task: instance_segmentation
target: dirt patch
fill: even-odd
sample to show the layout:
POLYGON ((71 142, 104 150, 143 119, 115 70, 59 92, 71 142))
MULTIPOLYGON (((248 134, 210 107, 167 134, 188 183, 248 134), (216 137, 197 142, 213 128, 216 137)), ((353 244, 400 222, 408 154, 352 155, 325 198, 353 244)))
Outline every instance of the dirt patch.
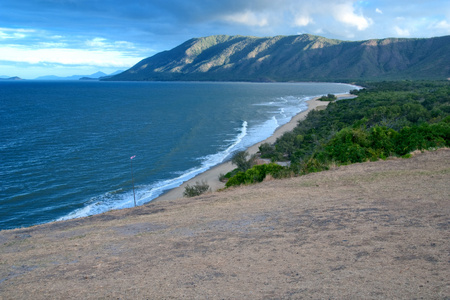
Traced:
POLYGON ((201 298, 224 299, 294 299, 303 298, 372 299, 401 298, 448 299, 450 295, 450 184, 450 150, 444 149, 439 151, 416 154, 411 159, 396 159, 345 166, 328 171, 285 180, 270 180, 257 185, 241 187, 194 198, 155 202, 145 206, 106 213, 98 216, 0 232, 0 299, 84 298, 89 299, 184 299, 201 298))

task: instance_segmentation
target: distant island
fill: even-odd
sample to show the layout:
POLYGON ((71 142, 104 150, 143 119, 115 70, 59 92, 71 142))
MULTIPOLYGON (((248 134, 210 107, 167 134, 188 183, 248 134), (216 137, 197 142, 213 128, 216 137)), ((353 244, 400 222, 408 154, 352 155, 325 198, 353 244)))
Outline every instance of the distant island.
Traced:
POLYGON ((100 71, 89 75, 74 75, 62 77, 60 76, 51 75, 41 76, 34 79, 36 80, 96 80, 105 79, 121 73, 123 72, 121 69, 110 74, 106 74, 106 73, 100 71))
POLYGON ((2 76, 1 75, 0 80, 21 80, 23 79, 17 76, 11 77, 6 76, 2 76))
POLYGON ((444 80, 450 77, 450 36, 430 38, 391 38, 360 41, 344 41, 306 34, 293 36, 256 37, 217 35, 189 40, 169 51, 164 51, 143 60, 125 72, 102 80, 129 81, 170 81, 183 80, 192 81, 196 80, 215 81, 258 81, 262 82, 279 81, 335 81, 348 82, 358 80, 379 80, 418 79, 444 80))

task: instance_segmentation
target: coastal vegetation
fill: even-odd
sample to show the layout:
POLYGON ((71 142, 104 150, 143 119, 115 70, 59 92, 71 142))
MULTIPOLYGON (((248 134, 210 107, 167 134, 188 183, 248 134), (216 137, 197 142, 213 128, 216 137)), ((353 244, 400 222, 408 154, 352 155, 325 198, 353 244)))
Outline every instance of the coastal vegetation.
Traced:
POLYGON ((321 101, 333 101, 337 100, 337 97, 333 94, 328 94, 327 96, 323 96, 318 99, 321 101))
POLYGON ((262 158, 272 159, 272 164, 255 166, 244 172, 240 171, 230 178, 226 187, 262 181, 268 173, 277 178, 305 174, 329 169, 330 166, 385 159, 391 156, 408 157, 411 151, 450 147, 450 81, 399 81, 397 82, 369 82, 361 83, 367 88, 351 91, 357 98, 331 102, 325 110, 318 110, 310 112, 305 120, 300 122, 296 128, 277 139, 275 144, 262 144, 259 149, 262 158), (290 161, 290 167, 280 166, 274 163, 278 161, 290 161))
POLYGON ((266 176, 270 174, 273 178, 279 178, 288 177, 291 173, 289 168, 279 165, 275 163, 256 165, 249 169, 245 171, 239 171, 226 182, 226 187, 237 186, 237 185, 254 183, 261 182, 266 178, 266 176))
POLYGON ((240 171, 244 172, 251 168, 256 164, 255 159, 256 161, 256 156, 254 155, 250 156, 250 158, 248 158, 249 154, 245 151, 240 151, 236 153, 235 153, 232 158, 231 162, 237 166, 237 170, 240 171))

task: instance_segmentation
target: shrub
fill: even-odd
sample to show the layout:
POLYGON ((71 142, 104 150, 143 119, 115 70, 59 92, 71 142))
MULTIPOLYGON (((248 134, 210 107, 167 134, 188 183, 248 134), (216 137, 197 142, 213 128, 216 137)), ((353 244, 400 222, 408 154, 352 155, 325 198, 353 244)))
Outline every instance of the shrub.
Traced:
MULTIPOLYGON (((338 162, 345 163, 351 163, 362 162, 368 159, 368 156, 366 152, 366 147, 368 146, 369 142, 367 138, 367 134, 364 130, 351 128, 345 128, 336 134, 336 135, 328 144, 325 148, 326 153, 330 160, 334 160, 338 162)), ((315 163, 312 165, 316 165, 315 163)))
POLYGON ((224 175, 225 179, 228 180, 234 176, 239 172, 240 172, 238 168, 235 168, 235 169, 231 171, 224 175))
POLYGON ((423 150, 438 147, 450 146, 450 124, 445 120, 436 124, 424 123, 418 126, 404 127, 399 133, 395 140, 395 149, 397 154, 404 155, 415 150, 423 150))
POLYGON ((280 178, 289 176, 291 172, 290 172, 289 168, 285 167, 279 165, 274 163, 269 163, 271 164, 256 165, 244 172, 240 171, 237 174, 230 178, 226 184, 226 187, 235 186, 243 184, 249 184, 257 182, 262 182, 267 175, 267 174, 271 174, 275 178, 280 178))
POLYGON ((191 197, 198 196, 210 190, 209 186, 206 182, 206 181, 199 182, 197 181, 195 185, 192 186, 188 185, 185 188, 185 190, 183 194, 184 197, 191 197))
POLYGON ((334 101, 338 98, 333 94, 328 94, 327 96, 323 96, 318 99, 321 101, 334 101))
POLYGON ((237 186, 245 182, 245 173, 240 171, 239 172, 234 175, 234 176, 229 179, 225 185, 227 187, 233 186, 237 186))
POLYGON ((380 158, 385 158, 389 156, 395 152, 395 140, 399 134, 395 130, 384 127, 378 126, 374 126, 371 130, 368 137, 370 144, 371 149, 375 149, 378 153, 377 156, 380 158))

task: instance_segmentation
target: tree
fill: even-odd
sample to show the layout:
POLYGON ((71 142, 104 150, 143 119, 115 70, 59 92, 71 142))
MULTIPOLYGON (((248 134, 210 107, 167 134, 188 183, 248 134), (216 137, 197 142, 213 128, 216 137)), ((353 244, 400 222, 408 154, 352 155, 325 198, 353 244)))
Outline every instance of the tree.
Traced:
POLYGON ((252 155, 249 159, 246 158, 250 155, 245 151, 238 151, 240 152, 235 153, 232 158, 232 163, 236 165, 239 170, 240 171, 244 172, 251 168, 251 167, 255 165, 256 155, 252 155))

